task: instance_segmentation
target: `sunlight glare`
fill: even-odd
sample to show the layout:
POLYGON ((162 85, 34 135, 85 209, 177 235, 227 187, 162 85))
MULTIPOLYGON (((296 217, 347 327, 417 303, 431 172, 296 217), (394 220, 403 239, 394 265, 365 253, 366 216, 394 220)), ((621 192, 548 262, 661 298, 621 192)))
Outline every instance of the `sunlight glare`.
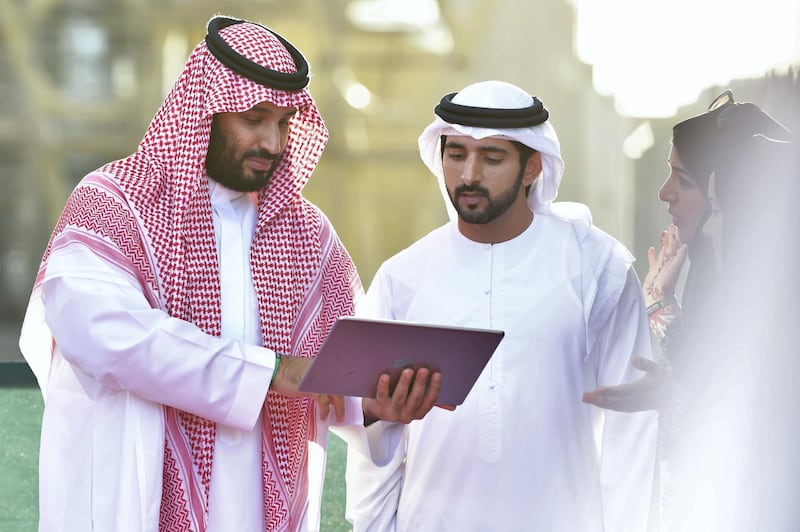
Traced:
POLYGON ((800 61, 800 46, 798 39, 800 4, 797 0, 760 0, 757 9, 750 3, 746 9, 726 0, 575 0, 577 12, 577 53, 581 60, 593 65, 593 85, 599 93, 614 96, 617 110, 627 116, 652 117, 674 116, 679 106, 694 102, 702 90, 713 85, 723 85, 734 79, 760 76, 770 69, 780 69, 800 61))

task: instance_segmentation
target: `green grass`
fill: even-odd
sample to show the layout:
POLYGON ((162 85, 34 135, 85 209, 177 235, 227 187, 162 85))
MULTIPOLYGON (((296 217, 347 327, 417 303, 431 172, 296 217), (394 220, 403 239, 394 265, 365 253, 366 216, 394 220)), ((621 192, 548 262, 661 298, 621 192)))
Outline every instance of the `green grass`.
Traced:
MULTIPOLYGON (((0 425, 2 432, 0 443, 0 509, 0 529, 4 532, 35 532, 37 528, 38 505, 37 492, 38 445, 43 405, 41 394, 37 388, 0 387, 0 425)), ((344 468, 346 453, 346 445, 341 439, 331 434, 322 506, 321 532, 349 532, 351 528, 344 518, 344 468)))
POLYGON ((327 464, 322 502, 320 532, 348 532, 352 530, 351 525, 344 519, 345 503, 345 480, 346 444, 338 436, 331 434, 329 438, 327 464))
POLYGON ((37 497, 37 476, 39 435, 43 405, 41 394, 37 388, 0 388, 0 424, 3 436, 0 442, 0 476, 3 480, 0 484, 0 530, 7 532, 35 532, 37 528, 38 502, 37 497))

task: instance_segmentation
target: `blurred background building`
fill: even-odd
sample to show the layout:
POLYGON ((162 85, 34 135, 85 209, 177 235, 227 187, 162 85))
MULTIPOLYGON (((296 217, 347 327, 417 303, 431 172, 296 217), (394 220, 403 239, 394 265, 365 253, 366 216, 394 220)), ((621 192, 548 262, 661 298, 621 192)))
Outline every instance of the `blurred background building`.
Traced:
MULTIPOLYGON (((640 259, 637 266, 642 276, 646 267, 646 250, 669 221, 656 191, 664 179, 673 115, 664 116, 664 105, 652 116, 621 115, 622 97, 597 93, 597 73, 608 74, 608 55, 630 76, 669 89, 681 67, 679 56, 672 61, 643 53, 642 35, 627 35, 622 29, 636 26, 636 20, 613 18, 599 25, 597 4, 606 3, 608 12, 639 4, 616 0, 532 0, 284 0, 0 0, 0 174, 4 188, 0 201, 0 360, 18 360, 17 332, 42 252, 68 193, 83 175, 104 163, 131 153, 193 46, 203 38, 206 21, 216 12, 259 21, 291 39, 310 60, 313 74, 311 88, 332 135, 329 146, 305 193, 329 215, 355 260, 366 286, 380 262, 444 221, 446 214, 435 180, 419 160, 416 140, 441 96, 479 79, 502 79, 518 84, 543 99, 561 139, 566 171, 558 199, 590 204, 597 224, 629 246, 640 259), (591 38, 577 34, 578 27, 592 28, 591 38), (653 72, 664 71, 664 79, 653 79, 653 72)), ((790 67, 730 83, 738 100, 754 100, 797 131, 799 94, 796 69, 790 67)), ((712 86, 697 95, 695 103, 672 107, 679 118, 700 112, 722 87, 712 86)), ((787 36, 791 45, 786 63, 798 58, 797 33, 787 36)), ((797 2, 786 2, 795 7, 777 17, 798 19, 797 2)), ((670 39, 682 40, 681 28, 675 27, 670 39)), ((651 100, 664 98, 644 87, 651 100)), ((717 19, 722 25, 728 15, 721 13, 717 19)), ((713 36, 703 35, 713 48, 713 36)), ((667 39, 660 32, 649 37, 667 39)))
MULTIPOLYGON (((436 184, 418 158, 416 139, 442 95, 483 77, 506 79, 527 88, 545 101, 563 138, 570 176, 585 175, 584 165, 606 167, 614 182, 566 178, 563 196, 599 199, 628 192, 631 172, 624 169, 618 140, 626 133, 624 121, 614 120, 612 102, 592 94, 589 68, 574 57, 571 31, 574 17, 570 5, 560 0, 527 3, 501 2, 438 2, 427 0, 392 2, 330 0, 295 2, 259 1, 225 2, 224 13, 260 21, 291 39, 308 56, 314 76, 311 88, 331 132, 331 142, 306 192, 332 219, 367 283, 380 261, 442 222, 445 214, 436 184), (610 125, 615 132, 594 136, 583 124, 599 120, 610 125)), ((202 39, 206 20, 220 9, 220 2, 91 0, 53 1, 12 2, 2 13, 4 52, 0 52, 4 72, 0 108, 0 163, 11 190, 5 195, 0 245, 5 319, 14 320, 23 308, 44 243, 69 191, 86 172, 134 150, 147 124, 195 44, 202 39)), ((602 209, 596 200, 598 219, 610 217, 620 231, 629 226, 630 214, 615 208, 632 202, 613 200, 602 209)))

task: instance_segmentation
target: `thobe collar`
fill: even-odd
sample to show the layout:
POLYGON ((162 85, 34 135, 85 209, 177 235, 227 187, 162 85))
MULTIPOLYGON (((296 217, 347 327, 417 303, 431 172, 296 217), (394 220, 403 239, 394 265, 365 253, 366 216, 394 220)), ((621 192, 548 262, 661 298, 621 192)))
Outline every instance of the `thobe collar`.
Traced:
POLYGON ((223 201, 233 202, 248 193, 233 190, 225 186, 210 178, 208 178, 209 191, 211 196, 212 205, 213 204, 223 201))
POLYGON ((485 243, 472 240, 463 235, 459 230, 456 221, 449 222, 450 229, 453 234, 453 238, 456 248, 465 253, 488 249, 502 250, 506 253, 511 253, 511 256, 524 255, 539 241, 544 225, 548 224, 550 216, 541 213, 536 215, 532 221, 524 231, 512 239, 497 243, 485 243))
POLYGON ((534 228, 538 225, 537 220, 540 214, 536 214, 531 220, 530 224, 519 234, 511 239, 496 243, 484 242, 479 242, 471 239, 466 236, 459 230, 457 220, 453 220, 449 222, 453 232, 457 234, 457 240, 462 241, 465 246, 472 246, 481 248, 495 246, 502 246, 506 244, 515 245, 512 243, 526 240, 532 232, 536 232, 534 228))

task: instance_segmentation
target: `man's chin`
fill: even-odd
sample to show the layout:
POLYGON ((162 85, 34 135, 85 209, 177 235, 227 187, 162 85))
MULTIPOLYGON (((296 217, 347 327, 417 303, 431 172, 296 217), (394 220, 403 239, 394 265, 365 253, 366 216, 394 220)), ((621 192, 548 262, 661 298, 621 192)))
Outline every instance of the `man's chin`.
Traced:
POLYGON ((272 176, 272 171, 256 172, 251 171, 244 174, 239 174, 236 178, 220 181, 221 184, 232 190, 240 192, 255 192, 265 188, 268 184, 272 176))
POLYGON ((240 188, 234 189, 240 192, 256 192, 266 188, 270 181, 269 180, 249 181, 241 184, 240 188))
POLYGON ((472 224, 481 225, 485 224, 489 221, 484 211, 474 210, 462 210, 458 212, 459 216, 464 222, 472 224))

